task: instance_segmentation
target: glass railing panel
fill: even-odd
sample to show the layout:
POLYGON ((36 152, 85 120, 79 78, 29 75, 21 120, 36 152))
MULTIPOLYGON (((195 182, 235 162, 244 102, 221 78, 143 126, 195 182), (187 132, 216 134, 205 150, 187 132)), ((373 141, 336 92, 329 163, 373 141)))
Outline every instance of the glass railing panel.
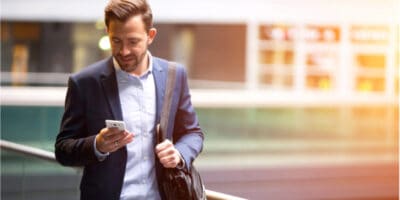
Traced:
POLYGON ((36 158, 12 152, 5 150, 1 150, 1 195, 1 199, 14 200, 40 200, 47 199, 68 200, 79 199, 80 169, 62 167, 58 163, 46 161, 36 158))

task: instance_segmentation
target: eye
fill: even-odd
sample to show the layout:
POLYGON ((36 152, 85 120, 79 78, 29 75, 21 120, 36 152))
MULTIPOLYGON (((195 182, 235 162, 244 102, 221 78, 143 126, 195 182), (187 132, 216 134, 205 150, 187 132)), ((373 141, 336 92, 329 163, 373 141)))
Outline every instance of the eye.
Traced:
POLYGON ((140 41, 137 39, 133 39, 135 40, 129 40, 129 44, 132 45, 137 45, 140 41))
POLYGON ((121 42, 121 40, 114 38, 111 40, 113 44, 120 44, 121 42))

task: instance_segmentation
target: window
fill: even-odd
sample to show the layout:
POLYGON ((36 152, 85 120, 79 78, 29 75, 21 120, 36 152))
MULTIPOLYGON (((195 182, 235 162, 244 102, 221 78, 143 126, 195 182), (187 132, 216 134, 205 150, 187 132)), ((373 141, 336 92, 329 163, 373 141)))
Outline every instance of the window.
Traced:
POLYGON ((260 68, 259 66, 260 81, 261 85, 272 88, 292 88, 294 83, 295 50, 295 42, 296 30, 294 26, 282 24, 264 24, 259 26, 259 58, 260 68))

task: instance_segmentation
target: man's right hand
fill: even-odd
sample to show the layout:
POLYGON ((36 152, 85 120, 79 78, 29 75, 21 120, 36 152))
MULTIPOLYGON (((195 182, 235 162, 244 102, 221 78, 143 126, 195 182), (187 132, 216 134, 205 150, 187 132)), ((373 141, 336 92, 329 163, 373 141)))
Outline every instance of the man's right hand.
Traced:
POLYGON ((126 131, 121 131, 116 128, 104 128, 97 134, 96 139, 96 149, 102 153, 113 152, 124 146, 129 143, 132 142, 134 137, 133 134, 126 131))

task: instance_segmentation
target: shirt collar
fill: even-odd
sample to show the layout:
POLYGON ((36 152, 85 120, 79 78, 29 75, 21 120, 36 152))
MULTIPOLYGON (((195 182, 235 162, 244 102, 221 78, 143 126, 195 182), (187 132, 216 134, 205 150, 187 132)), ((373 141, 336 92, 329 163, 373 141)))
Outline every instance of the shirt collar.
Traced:
MULTIPOLYGON (((151 51, 147 51, 148 58, 149 60, 147 69, 144 73, 139 76, 140 77, 146 76, 147 75, 151 73, 152 73, 153 67, 153 61, 152 56, 150 52, 151 51)), ((114 67, 116 71, 117 72, 121 72, 125 73, 129 75, 132 75, 126 72, 121 69, 119 64, 115 58, 116 57, 113 57, 113 61, 114 67)), ((133 74, 132 76, 134 76, 133 74)))

